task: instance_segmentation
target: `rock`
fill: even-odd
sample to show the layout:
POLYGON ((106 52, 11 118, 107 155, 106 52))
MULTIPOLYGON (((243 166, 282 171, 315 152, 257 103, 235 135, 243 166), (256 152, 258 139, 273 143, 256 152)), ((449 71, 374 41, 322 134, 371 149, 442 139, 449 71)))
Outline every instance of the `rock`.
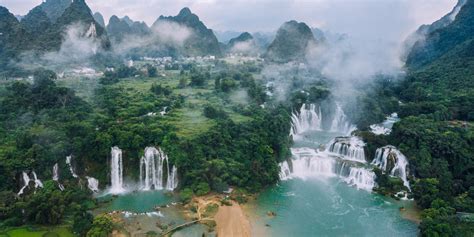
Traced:
POLYGON ((276 215, 276 213, 272 211, 268 211, 267 214, 267 216, 271 217, 275 217, 276 215))

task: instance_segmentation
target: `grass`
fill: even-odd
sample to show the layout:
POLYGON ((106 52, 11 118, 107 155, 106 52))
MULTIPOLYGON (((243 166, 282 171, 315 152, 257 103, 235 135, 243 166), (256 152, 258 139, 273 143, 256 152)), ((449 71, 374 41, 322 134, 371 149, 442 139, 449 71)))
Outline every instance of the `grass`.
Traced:
POLYGON ((240 90, 230 94, 230 98, 225 100, 222 98, 229 95, 220 96, 215 92, 213 83, 210 79, 204 87, 192 87, 188 86, 184 88, 178 88, 180 75, 176 72, 166 72, 166 77, 146 78, 133 78, 123 79, 114 86, 121 86, 128 92, 133 95, 148 91, 153 83, 160 84, 163 86, 168 86, 173 89, 173 94, 185 96, 185 102, 182 108, 171 110, 171 112, 165 116, 163 122, 168 123, 178 129, 177 134, 180 137, 190 138, 207 131, 215 124, 213 120, 206 118, 203 114, 204 105, 211 104, 223 107, 233 121, 237 123, 249 121, 250 118, 237 113, 232 110, 230 106, 244 104, 246 94, 240 90))
MULTIPOLYGON (((184 105, 178 109, 173 109, 163 118, 157 119, 157 122, 169 124, 176 128, 178 137, 191 138, 207 131, 216 123, 212 120, 207 118, 203 115, 203 109, 206 104, 211 104, 224 109, 232 120, 237 123, 245 122, 250 120, 250 118, 235 112, 231 107, 239 105, 244 107, 248 98, 246 91, 241 89, 225 94, 219 94, 215 92, 213 80, 208 80, 206 85, 202 87, 192 87, 178 88, 179 80, 181 76, 178 71, 158 71, 159 76, 151 78, 145 77, 134 77, 122 79, 112 87, 122 87, 126 93, 127 101, 126 105, 122 108, 124 113, 140 114, 147 105, 152 108, 154 103, 149 101, 145 102, 143 98, 150 90, 151 86, 155 83, 170 87, 175 95, 181 95, 185 97, 184 105)), ((92 103, 94 99, 94 89, 99 86, 98 79, 76 78, 59 79, 58 84, 74 89, 77 95, 92 103)), ((159 109, 153 107, 153 112, 159 112, 159 109)))
POLYGON ((41 227, 36 230, 33 229, 29 227, 24 227, 12 229, 2 233, 0 233, 0 237, 51 237, 55 236, 62 237, 74 237, 75 235, 71 232, 69 228, 65 226, 59 226, 55 227, 41 227))

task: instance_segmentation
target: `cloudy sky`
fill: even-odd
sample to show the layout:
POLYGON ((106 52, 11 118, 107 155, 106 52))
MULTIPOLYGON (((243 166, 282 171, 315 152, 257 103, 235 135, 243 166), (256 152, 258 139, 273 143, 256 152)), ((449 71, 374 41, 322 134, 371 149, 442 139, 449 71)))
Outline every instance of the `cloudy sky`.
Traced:
MULTIPOLYGON (((374 35, 385 38, 396 39, 404 38, 408 33, 413 31, 421 24, 430 23, 444 15, 453 8, 457 0, 85 0, 92 10, 101 12, 107 20, 110 16, 114 14, 120 17, 127 15, 136 20, 140 20, 152 24, 159 15, 176 15, 182 7, 188 7, 200 17, 208 27, 216 30, 253 31, 272 31, 278 28, 283 22, 294 19, 305 22, 309 25, 340 33, 347 33, 353 36, 374 35)), ((40 4, 42 0, 0 0, 0 5, 5 6, 13 13, 23 15, 36 5, 40 4)))

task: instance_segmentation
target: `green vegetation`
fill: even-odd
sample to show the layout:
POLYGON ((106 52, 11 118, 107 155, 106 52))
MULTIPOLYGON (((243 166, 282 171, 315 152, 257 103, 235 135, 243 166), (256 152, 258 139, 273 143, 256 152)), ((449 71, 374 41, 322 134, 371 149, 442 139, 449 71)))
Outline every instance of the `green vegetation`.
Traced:
POLYGON ((79 85, 76 78, 72 81, 58 80, 54 72, 46 70, 36 70, 33 81, 16 81, 5 84, 0 94, 1 114, 0 176, 4 181, 0 186, 3 191, 0 221, 2 226, 19 226, 27 224, 41 224, 54 225, 69 224, 74 233, 80 236, 101 236, 110 230, 107 220, 93 218, 88 212, 95 204, 82 179, 78 181, 71 176, 64 163, 65 156, 73 154, 76 165, 76 172, 82 177, 88 175, 98 178, 102 185, 107 185, 107 162, 111 147, 116 145, 123 149, 124 174, 134 179, 138 178, 138 160, 146 146, 159 146, 170 156, 170 161, 178 167, 182 200, 186 202, 194 195, 204 195, 212 191, 224 192, 231 186, 243 187, 249 190, 258 190, 278 181, 279 163, 288 156, 290 143, 288 132, 290 127, 288 108, 279 104, 263 110, 259 105, 267 100, 262 85, 248 72, 238 73, 230 71, 225 80, 231 80, 233 85, 229 90, 215 87, 212 82, 223 75, 205 68, 179 72, 167 71, 156 77, 148 77, 148 73, 135 68, 122 66, 117 70, 105 74, 103 78, 90 83, 92 92, 79 85), (19 200, 14 198, 21 172, 34 170, 44 182, 44 187, 34 192, 31 184, 19 200), (60 164, 61 174, 60 180, 67 190, 61 192, 56 182, 49 181, 54 163, 60 164), (235 104, 229 95, 237 91, 250 95, 235 104), (59 85, 70 86, 77 90, 80 97, 73 90, 59 85))
MULTIPOLYGON (((64 237, 74 237, 75 235, 71 233, 71 232, 68 228, 64 227, 45 228, 39 227, 41 228, 28 228, 24 227, 26 228, 17 228, 9 230, 5 232, 5 236, 14 237, 53 237, 57 236, 64 237)), ((0 231, 0 236, 2 236, 2 234, 0 231)))
MULTIPOLYGON (((467 1, 453 23, 445 27, 429 33, 426 40, 415 45, 407 61, 408 73, 404 79, 385 84, 378 81, 372 92, 366 94, 363 111, 368 118, 357 120, 363 125, 382 121, 381 114, 398 111, 402 121, 395 124, 392 133, 388 136, 375 136, 363 131, 359 133, 368 143, 367 149, 372 153, 375 146, 390 144, 397 146, 407 157, 410 163, 410 173, 417 178, 411 182, 413 195, 417 203, 423 210, 421 227, 421 236, 471 236, 473 232, 472 220, 460 218, 463 214, 470 215, 474 212, 474 125, 474 78, 472 73, 474 70, 472 21, 474 5, 472 1, 467 1), (398 106, 395 102, 398 98, 402 103, 398 106)), ((392 190, 396 184, 379 173, 377 180, 381 192, 392 190)))

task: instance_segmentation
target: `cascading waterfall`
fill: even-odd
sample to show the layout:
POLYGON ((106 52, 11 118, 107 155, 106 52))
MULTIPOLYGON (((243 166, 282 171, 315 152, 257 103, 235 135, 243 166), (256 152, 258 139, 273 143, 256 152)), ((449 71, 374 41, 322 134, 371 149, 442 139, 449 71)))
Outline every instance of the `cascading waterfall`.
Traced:
POLYGON ((58 168, 59 170, 58 164, 57 162, 53 167, 53 180, 55 181, 59 181, 59 175, 58 168))
POLYGON ((306 131, 315 130, 321 130, 322 117, 321 108, 313 104, 303 104, 298 112, 293 112, 291 118, 292 124, 291 128, 290 133, 293 137, 306 131), (318 112, 315 110, 318 109, 318 112))
POLYGON ((144 155, 141 159, 140 164, 140 174, 141 188, 144 190, 159 189, 157 190, 165 189, 169 190, 173 190, 177 187, 178 183, 177 168, 173 165, 170 171, 170 167, 168 157, 161 149, 157 149, 154 147, 146 147, 144 155), (166 169, 166 175, 165 172, 165 167, 166 169))
POLYGON ((352 167, 351 166, 349 175, 345 179, 345 180, 348 184, 357 186, 358 188, 367 190, 371 191, 376 184, 375 181, 375 173, 371 171, 364 168, 356 167, 352 167))
POLYGON ((408 161, 406 157, 394 146, 388 145, 377 149, 376 152, 375 157, 371 164, 374 165, 390 175, 401 178, 404 184, 404 186, 411 190, 407 176, 408 174, 407 170, 408 166, 408 161))
POLYGON ((341 132, 344 134, 349 134, 354 130, 357 128, 352 124, 350 122, 344 112, 341 106, 337 103, 336 104, 336 109, 332 122, 330 130, 332 132, 341 132))
POLYGON ((314 149, 308 148, 291 148, 292 158, 292 163, 293 171, 290 170, 287 162, 281 163, 280 179, 297 178, 305 179, 309 178, 330 177, 339 177, 350 185, 353 185, 360 189, 371 191, 375 185, 375 174, 370 170, 360 166, 362 162, 355 162, 337 157, 331 157, 327 152, 319 152, 314 149))
POLYGON ((389 116, 387 116, 385 121, 380 124, 376 124, 370 125, 371 132, 377 135, 388 135, 390 134, 392 130, 393 124, 399 121, 400 120, 397 113, 393 113, 389 116))
POLYGON ((116 194, 121 193, 125 191, 123 187, 123 178, 122 157, 122 150, 116 146, 111 148, 111 184, 110 193, 116 194))
POLYGON ((86 178, 88 182, 88 188, 92 191, 97 193, 98 191, 99 193, 99 181, 96 179, 92 177, 86 176, 86 178))
POLYGON ((279 164, 280 168, 280 171, 279 176, 280 180, 284 180, 288 179, 291 173, 291 171, 289 165, 287 161, 285 161, 279 164))
POLYGON ((23 183, 24 185, 20 190, 17 195, 21 196, 24 192, 24 189, 28 187, 30 182, 33 180, 35 184, 35 189, 38 188, 43 188, 43 184, 42 184, 41 180, 38 179, 36 174, 33 170, 31 173, 33 175, 33 179, 31 179, 29 175, 25 172, 23 170, 22 175, 23 183))
MULTIPOLYGON (((303 104, 299 110, 292 113, 291 120, 291 126, 290 135, 297 138, 299 134, 309 131, 319 131, 323 130, 322 126, 323 122, 322 120, 323 116, 320 106, 313 104, 303 104)), ((337 133, 348 135, 357 128, 348 120, 348 118, 340 105, 336 103, 336 107, 334 115, 331 122, 331 126, 329 131, 337 133)))
POLYGON ((79 176, 75 173, 72 163, 72 155, 70 155, 66 157, 66 163, 68 166, 71 174, 74 178, 78 178, 79 176))
POLYGON ((56 181, 60 190, 63 191, 64 191, 65 188, 64 187, 59 181, 59 167, 57 162, 53 167, 53 181, 56 181))
POLYGON ((174 190, 178 185, 178 177, 177 170, 176 166, 173 166, 172 169, 171 175, 168 176, 166 189, 169 190, 174 190))
POLYGON ((364 150, 365 143, 358 137, 353 136, 351 137, 337 137, 331 141, 326 151, 332 153, 336 154, 341 155, 343 159, 346 159, 364 163, 366 162, 364 150))

